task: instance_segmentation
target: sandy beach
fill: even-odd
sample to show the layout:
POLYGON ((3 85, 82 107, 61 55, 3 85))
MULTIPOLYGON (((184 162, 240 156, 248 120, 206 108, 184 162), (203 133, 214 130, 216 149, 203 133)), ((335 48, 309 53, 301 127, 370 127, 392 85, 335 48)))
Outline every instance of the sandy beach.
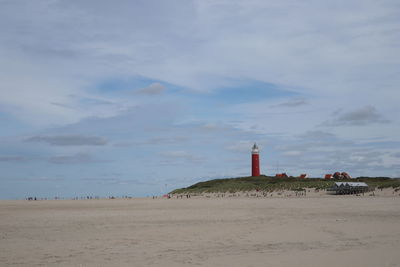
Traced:
POLYGON ((0 201, 0 266, 192 266, 396 266, 400 266, 400 197, 389 193, 376 196, 328 196, 315 193, 314 197, 228 197, 220 198, 212 197, 157 199, 148 198, 83 200, 0 201))

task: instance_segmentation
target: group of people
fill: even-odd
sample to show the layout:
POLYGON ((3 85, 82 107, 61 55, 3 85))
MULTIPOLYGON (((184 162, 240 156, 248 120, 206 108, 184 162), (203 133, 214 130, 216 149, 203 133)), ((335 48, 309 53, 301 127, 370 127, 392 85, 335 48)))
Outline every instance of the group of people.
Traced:
MULTIPOLYGON (((99 199, 102 197, 96 196, 91 196, 87 195, 89 196, 74 197, 70 199, 75 200, 86 200, 99 199)), ((51 198, 39 198, 35 196, 36 197, 27 197, 26 200, 31 201, 44 200, 53 199, 51 198)), ((122 197, 109 196, 108 199, 115 199, 119 198, 126 199, 130 199, 133 197, 129 196, 120 196, 122 197)), ((65 198, 58 197, 54 197, 54 200, 58 200, 63 199, 65 198)))

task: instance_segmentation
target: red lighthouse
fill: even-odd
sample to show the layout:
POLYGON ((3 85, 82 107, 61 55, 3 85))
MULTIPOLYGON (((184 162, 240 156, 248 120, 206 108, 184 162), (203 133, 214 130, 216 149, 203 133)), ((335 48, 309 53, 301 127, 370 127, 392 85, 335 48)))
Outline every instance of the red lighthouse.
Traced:
POLYGON ((259 156, 259 149, 255 142, 252 148, 252 176, 260 176, 259 156))

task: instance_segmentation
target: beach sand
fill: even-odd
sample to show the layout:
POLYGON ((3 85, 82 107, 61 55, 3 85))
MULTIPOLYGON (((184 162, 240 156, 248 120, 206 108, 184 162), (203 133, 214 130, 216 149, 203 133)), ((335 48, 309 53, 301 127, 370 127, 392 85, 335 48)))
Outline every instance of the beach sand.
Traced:
POLYGON ((0 201, 0 266, 193 266, 396 266, 400 266, 400 197, 388 194, 380 196, 328 196, 314 193, 313 197, 226 197, 222 198, 210 197, 158 199, 147 198, 83 200, 5 201, 0 201))

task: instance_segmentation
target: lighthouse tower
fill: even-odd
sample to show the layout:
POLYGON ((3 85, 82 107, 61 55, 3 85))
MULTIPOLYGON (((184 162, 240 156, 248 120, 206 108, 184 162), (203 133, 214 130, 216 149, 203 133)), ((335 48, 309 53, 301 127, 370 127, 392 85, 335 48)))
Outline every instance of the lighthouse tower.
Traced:
POLYGON ((260 176, 259 156, 259 149, 256 143, 255 143, 252 148, 252 176, 260 176))

